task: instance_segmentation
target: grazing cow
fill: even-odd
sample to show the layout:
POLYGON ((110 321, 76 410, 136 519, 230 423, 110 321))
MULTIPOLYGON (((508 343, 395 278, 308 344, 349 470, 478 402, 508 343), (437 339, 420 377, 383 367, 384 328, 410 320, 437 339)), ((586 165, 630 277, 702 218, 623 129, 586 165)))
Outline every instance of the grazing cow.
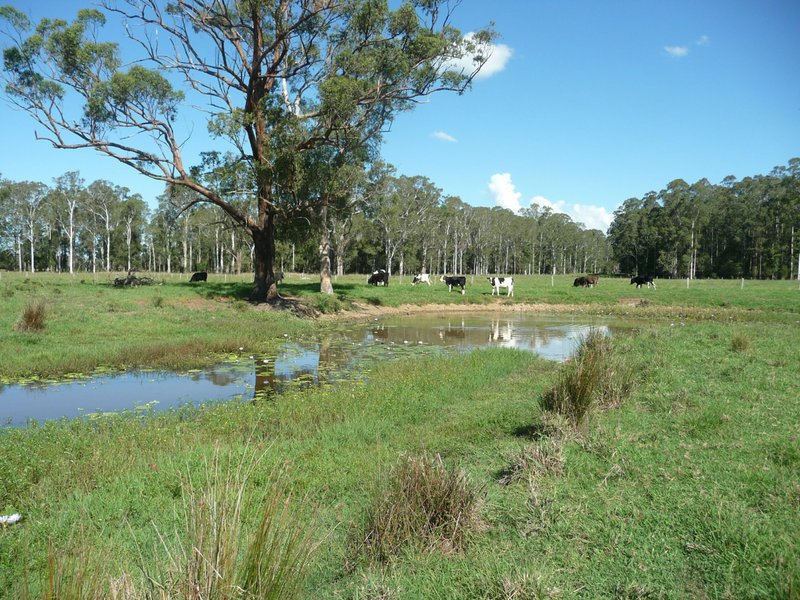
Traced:
POLYGON ((647 285, 648 288, 653 287, 651 288, 656 289, 656 285, 652 275, 638 275, 631 278, 630 284, 635 284, 638 289, 643 285, 647 285))
POLYGON ((575 278, 573 286, 576 287, 588 287, 588 282, 586 277, 582 276, 575 278))
POLYGON ((599 281, 599 276, 597 275, 587 275, 586 277, 586 281, 589 287, 593 287, 594 285, 598 285, 599 281))
POLYGON ((465 294, 466 276, 451 276, 453 277, 443 275, 439 280, 449 286, 449 291, 451 292, 453 286, 457 286, 461 287, 461 292, 463 296, 465 294))
POLYGON ((190 282, 194 282, 207 281, 208 277, 208 273, 206 272, 196 272, 191 276, 190 281, 190 282))
POLYGON ((499 297, 501 288, 507 288, 507 296, 513 296, 513 292, 514 282, 512 277, 495 277, 491 276, 487 277, 492 287, 492 295, 495 295, 495 292, 499 297))
POLYGON ((376 286, 381 282, 384 286, 388 286, 389 274, 383 269, 379 269, 381 270, 374 271, 367 281, 368 284, 376 286))
POLYGON ((414 275, 412 282, 412 285, 416 285, 418 283, 426 283, 431 286, 430 275, 426 273, 421 273, 423 274, 414 275))

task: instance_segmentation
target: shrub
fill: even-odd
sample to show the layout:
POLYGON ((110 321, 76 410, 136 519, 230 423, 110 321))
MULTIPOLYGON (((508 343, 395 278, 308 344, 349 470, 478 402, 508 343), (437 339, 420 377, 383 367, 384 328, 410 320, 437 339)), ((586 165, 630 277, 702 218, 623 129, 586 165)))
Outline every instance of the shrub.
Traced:
POLYGON ((23 311, 19 320, 16 325, 17 330, 23 332, 38 332, 43 330, 45 325, 46 310, 44 302, 40 301, 28 302, 23 311))
POLYGON ((153 307, 156 308, 162 308, 164 305, 164 299, 161 295, 157 295, 153 297, 152 296, 151 302, 153 307))
POLYGON ((387 484, 376 495, 368 511, 366 532, 358 548, 377 561, 386 562, 400 554, 405 548, 410 547, 425 551, 436 549, 444 551, 459 551, 465 547, 471 534, 482 526, 477 511, 484 492, 473 485, 462 471, 446 468, 439 454, 432 457, 427 455, 404 457, 391 473, 387 484))
POLYGON ((342 302, 337 296, 326 294, 321 294, 315 298, 312 303, 312 308, 323 314, 336 313, 341 311, 345 308, 342 302))

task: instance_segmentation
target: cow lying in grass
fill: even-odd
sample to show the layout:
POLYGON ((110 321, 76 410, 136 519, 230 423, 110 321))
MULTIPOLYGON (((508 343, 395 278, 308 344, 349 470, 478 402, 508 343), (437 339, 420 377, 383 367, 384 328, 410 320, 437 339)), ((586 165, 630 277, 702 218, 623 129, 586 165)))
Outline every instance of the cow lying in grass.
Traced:
POLYGON ((430 286, 431 284, 430 275, 426 273, 418 274, 413 276, 412 285, 415 285, 419 283, 425 283, 430 286))
POLYGON ((656 289, 656 285, 652 275, 640 275, 631 277, 630 284, 635 284, 638 289, 643 285, 647 285, 648 288, 653 287, 651 288, 656 289))
POLYGON ((448 285, 450 293, 452 290, 453 286, 457 286, 461 287, 461 291, 462 295, 465 294, 466 276, 443 276, 439 280, 447 285, 448 285))
POLYGON ((487 277, 492 287, 492 295, 495 295, 495 292, 499 297, 501 288, 507 288, 507 296, 513 296, 514 281, 512 277, 495 277, 491 276, 487 277))

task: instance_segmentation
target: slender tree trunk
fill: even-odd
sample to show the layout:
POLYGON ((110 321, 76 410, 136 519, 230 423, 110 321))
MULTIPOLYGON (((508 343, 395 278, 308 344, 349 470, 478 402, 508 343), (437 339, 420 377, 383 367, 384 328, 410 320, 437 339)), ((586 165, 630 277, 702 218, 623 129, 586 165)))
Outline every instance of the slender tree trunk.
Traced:
POLYGON ((35 268, 34 257, 35 253, 34 232, 34 225, 31 221, 30 234, 30 269, 31 273, 35 272, 35 268))
POLYGON ((328 220, 328 200, 327 196, 323 196, 320 214, 322 226, 321 237, 319 248, 320 264, 320 293, 332 295, 333 291, 331 276, 330 241, 330 230, 328 220))

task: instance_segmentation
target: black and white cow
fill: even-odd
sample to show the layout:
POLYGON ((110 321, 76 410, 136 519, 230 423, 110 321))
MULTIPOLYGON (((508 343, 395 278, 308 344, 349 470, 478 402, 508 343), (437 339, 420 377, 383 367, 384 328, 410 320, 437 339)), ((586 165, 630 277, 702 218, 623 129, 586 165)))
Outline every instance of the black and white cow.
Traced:
POLYGON ((388 286, 389 274, 383 269, 379 269, 381 270, 374 271, 367 281, 368 284, 376 286, 381 282, 384 286, 388 286))
POLYGON ((457 286, 461 287, 461 292, 463 296, 465 294, 466 276, 441 276, 440 281, 444 283, 449 286, 449 291, 452 291, 453 286, 457 286))
POLYGON ((426 273, 418 274, 413 276, 412 285, 415 285, 419 283, 426 283, 431 286, 430 275, 426 273))
POLYGON ((652 275, 638 275, 631 278, 630 284, 635 284, 638 289, 643 285, 647 285, 648 288, 653 287, 651 288, 656 289, 656 285, 652 275))
POLYGON ((513 296, 513 292, 514 282, 513 277, 495 277, 491 276, 487 277, 492 287, 492 295, 500 295, 500 288, 507 288, 507 296, 513 296))

